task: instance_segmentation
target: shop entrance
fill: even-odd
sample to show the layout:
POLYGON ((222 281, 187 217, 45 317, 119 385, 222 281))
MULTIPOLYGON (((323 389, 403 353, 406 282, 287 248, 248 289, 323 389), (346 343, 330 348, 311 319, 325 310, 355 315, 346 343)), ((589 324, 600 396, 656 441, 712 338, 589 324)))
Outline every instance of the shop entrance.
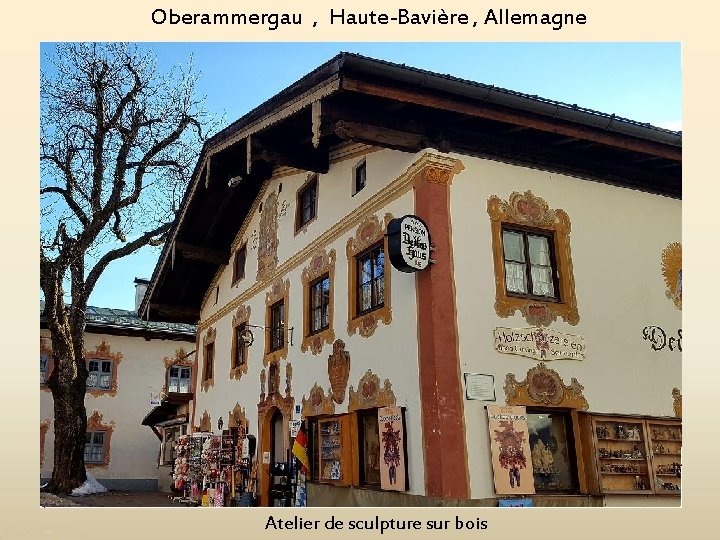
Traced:
POLYGON ((270 493, 273 486, 280 483, 280 478, 274 474, 274 463, 286 462, 289 444, 289 432, 282 411, 276 407, 271 407, 266 413, 262 426, 262 445, 260 455, 262 459, 259 475, 261 488, 260 495, 260 504, 267 507, 273 503, 270 493))

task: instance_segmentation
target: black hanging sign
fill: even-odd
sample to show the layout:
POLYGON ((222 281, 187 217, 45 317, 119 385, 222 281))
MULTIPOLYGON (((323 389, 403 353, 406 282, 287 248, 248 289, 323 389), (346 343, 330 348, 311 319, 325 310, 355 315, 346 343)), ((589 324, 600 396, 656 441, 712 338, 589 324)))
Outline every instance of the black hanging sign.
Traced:
POLYGON ((424 270, 430 262, 431 240, 428 228, 422 219, 413 215, 408 215, 391 220, 387 225, 388 251, 391 264, 397 269, 403 272, 413 272, 424 270))

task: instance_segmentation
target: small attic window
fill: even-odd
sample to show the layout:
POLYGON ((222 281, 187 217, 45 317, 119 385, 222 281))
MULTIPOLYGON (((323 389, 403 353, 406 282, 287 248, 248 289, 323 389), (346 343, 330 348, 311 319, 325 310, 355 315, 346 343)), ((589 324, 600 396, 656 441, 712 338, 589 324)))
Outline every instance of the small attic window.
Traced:
POLYGON ((366 162, 363 158, 353 169, 353 179, 352 194, 353 196, 364 188, 366 184, 366 162))

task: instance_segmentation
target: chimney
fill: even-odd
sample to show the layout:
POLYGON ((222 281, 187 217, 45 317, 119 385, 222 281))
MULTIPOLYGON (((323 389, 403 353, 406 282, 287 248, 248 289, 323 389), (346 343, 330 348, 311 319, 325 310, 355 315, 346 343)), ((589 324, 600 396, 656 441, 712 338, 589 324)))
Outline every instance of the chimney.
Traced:
POLYGON ((135 312, 139 318, 141 316, 138 312, 140 305, 145 295, 147 289, 150 282, 148 279, 140 278, 135 278, 134 282, 135 284, 135 312))

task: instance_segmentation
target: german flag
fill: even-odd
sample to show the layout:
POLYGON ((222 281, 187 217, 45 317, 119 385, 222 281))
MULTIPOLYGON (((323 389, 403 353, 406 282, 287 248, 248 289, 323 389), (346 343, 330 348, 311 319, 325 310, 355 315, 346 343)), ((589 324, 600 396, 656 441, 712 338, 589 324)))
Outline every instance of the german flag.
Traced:
POLYGON ((299 460, 302 465, 302 470, 306 475, 309 470, 309 459, 307 451, 307 445, 308 439, 307 434, 303 427, 301 427, 295 439, 292 450, 293 455, 299 460))

